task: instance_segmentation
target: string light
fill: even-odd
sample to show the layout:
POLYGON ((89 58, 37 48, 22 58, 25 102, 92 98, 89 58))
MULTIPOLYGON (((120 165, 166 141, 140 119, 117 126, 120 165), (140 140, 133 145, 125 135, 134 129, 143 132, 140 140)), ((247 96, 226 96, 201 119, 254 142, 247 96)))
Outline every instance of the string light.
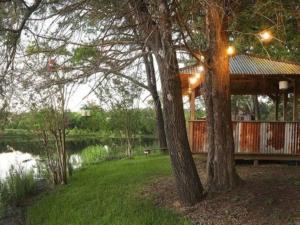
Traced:
POLYGON ((204 62, 205 60, 205 58, 202 54, 200 57, 201 62, 204 62))
POLYGON ((201 75, 204 71, 204 66, 202 65, 198 66, 197 65, 194 75, 194 76, 198 81, 201 77, 201 75))
POLYGON ((236 51, 235 47, 233 46, 228 46, 227 50, 227 54, 230 56, 234 55, 236 51))
POLYGON ((202 73, 204 70, 204 66, 202 65, 199 66, 198 65, 196 69, 197 73, 202 73))
POLYGON ((259 33, 259 37, 262 42, 270 42, 273 38, 273 36, 271 32, 266 30, 264 31, 263 31, 259 33))
POLYGON ((189 83, 192 85, 197 84, 195 83, 199 80, 197 78, 193 76, 194 77, 190 77, 189 79, 189 83))
POLYGON ((200 73, 195 73, 195 77, 196 79, 200 79, 201 75, 200 73))

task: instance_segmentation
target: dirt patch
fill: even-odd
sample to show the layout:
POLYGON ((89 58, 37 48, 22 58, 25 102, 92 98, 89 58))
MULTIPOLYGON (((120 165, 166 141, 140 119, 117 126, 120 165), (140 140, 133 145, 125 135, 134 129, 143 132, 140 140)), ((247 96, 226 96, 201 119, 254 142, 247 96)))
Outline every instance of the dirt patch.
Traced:
MULTIPOLYGON (((287 225, 300 224, 300 166, 269 164, 256 166, 248 165, 237 165, 237 171, 243 180, 243 184, 231 191, 226 193, 210 195, 198 204, 192 207, 182 207, 176 194, 174 179, 171 177, 158 180, 153 183, 145 189, 143 193, 146 197, 150 197, 158 206, 170 208, 175 211, 188 218, 195 224, 202 225, 287 225)), ((205 163, 196 158, 197 167, 202 181, 206 181, 205 168, 205 163)))

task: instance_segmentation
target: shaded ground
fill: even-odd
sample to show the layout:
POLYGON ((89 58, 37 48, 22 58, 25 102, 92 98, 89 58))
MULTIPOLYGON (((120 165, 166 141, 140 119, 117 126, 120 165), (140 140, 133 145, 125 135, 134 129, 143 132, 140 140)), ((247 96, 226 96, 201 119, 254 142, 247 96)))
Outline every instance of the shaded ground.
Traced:
MULTIPOLYGON (((300 167, 296 166, 268 164, 256 166, 248 165, 238 165, 237 170, 239 174, 244 181, 242 185, 229 192, 221 194, 215 194, 212 196, 207 196, 205 200, 193 207, 187 208, 182 207, 179 202, 176 193, 174 181, 172 177, 161 179, 156 181, 146 188, 142 193, 154 200, 155 204, 159 206, 170 208, 175 210, 186 217, 190 219, 193 223, 201 225, 285 225, 300 224, 300 167)), ((197 167, 203 182, 205 179, 205 163, 196 158, 197 167)))

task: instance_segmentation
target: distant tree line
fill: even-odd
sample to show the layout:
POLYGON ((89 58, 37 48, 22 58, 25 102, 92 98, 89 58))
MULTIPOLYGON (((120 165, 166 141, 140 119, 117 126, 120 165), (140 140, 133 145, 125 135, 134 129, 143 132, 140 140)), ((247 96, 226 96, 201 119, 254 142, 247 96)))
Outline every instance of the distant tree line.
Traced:
MULTIPOLYGON (((86 133, 93 132, 97 132, 103 135, 121 136, 124 129, 130 125, 130 128, 133 133, 137 135, 144 135, 155 136, 156 130, 156 126, 155 113, 152 108, 134 109, 128 109, 126 116, 120 108, 115 108, 108 110, 104 110, 94 104, 93 106, 89 107, 90 112, 90 116, 82 116, 80 112, 73 112, 69 111, 66 113, 67 129, 75 133, 81 131, 86 133), (126 122, 126 117, 130 116, 130 124, 126 122)), ((7 129, 17 129, 32 130, 35 123, 37 117, 36 113, 29 112, 21 113, 20 114, 10 113, 9 118, 7 122, 4 127, 7 129)), ((43 112, 37 112, 38 114, 43 112)))

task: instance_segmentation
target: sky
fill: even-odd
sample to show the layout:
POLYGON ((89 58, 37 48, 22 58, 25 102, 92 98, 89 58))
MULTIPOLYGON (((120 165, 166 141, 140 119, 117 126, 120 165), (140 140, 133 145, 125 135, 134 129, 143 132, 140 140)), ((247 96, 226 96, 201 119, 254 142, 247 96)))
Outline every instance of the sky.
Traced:
POLYGON ((90 88, 89 84, 81 84, 70 98, 67 109, 68 108, 72 111, 79 112, 81 108, 82 107, 88 103, 90 102, 94 102, 98 103, 99 102, 97 98, 94 93, 90 93, 91 88, 90 88))

